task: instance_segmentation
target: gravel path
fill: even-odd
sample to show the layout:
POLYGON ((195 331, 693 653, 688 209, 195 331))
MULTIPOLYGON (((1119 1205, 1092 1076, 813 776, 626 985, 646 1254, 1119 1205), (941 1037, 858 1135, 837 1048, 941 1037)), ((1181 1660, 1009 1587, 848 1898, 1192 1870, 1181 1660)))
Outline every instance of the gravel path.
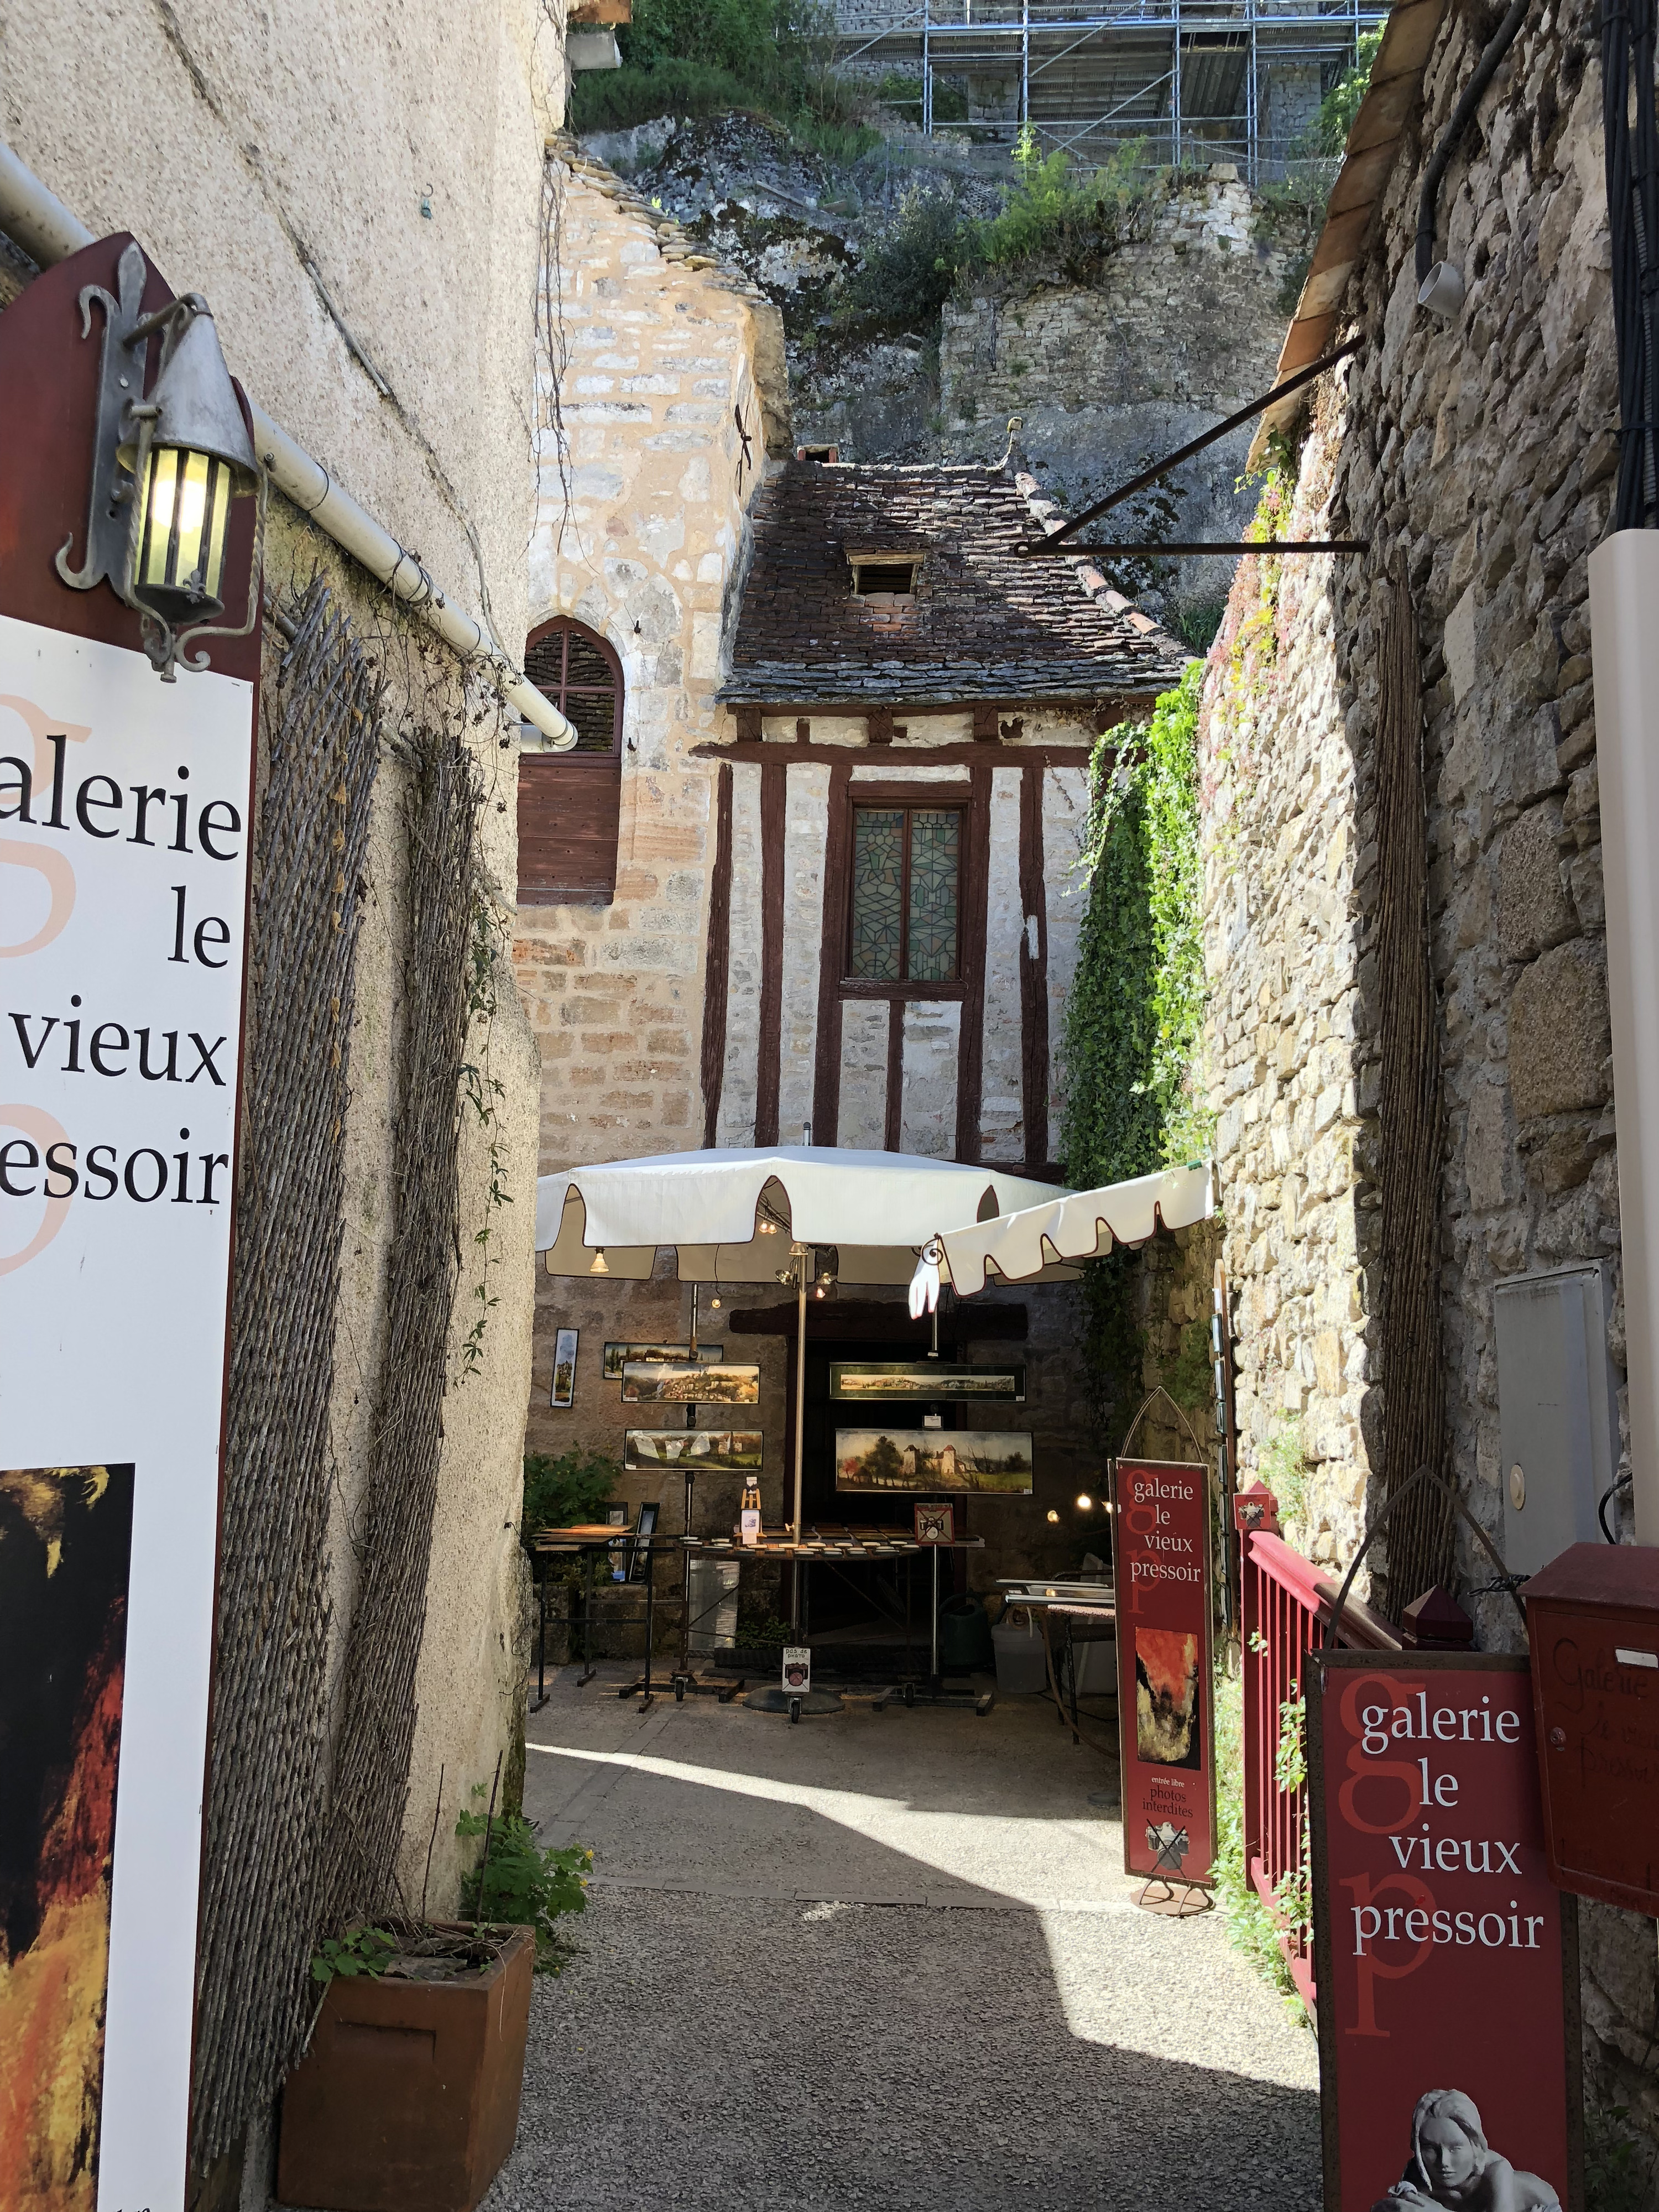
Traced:
POLYGON ((704 1702, 640 1716, 611 1696, 594 1704, 562 1683, 550 1707, 533 1718, 526 1806, 551 1841, 577 1834, 597 1849, 597 1878, 567 1972, 537 1981, 518 2146, 486 2201, 485 2212, 560 2212, 565 2206, 729 2212, 857 2205, 893 2212, 986 2212, 1036 2195, 1062 2207, 1189 2212, 1311 2212, 1319 2203, 1316 2062, 1311 2037, 1228 1949, 1216 1917, 1175 1922, 1139 1912, 1121 1874, 1121 1832, 1104 1809, 1111 1778, 1036 1705, 1000 1705, 994 1715, 849 1713, 815 1731, 704 1702))

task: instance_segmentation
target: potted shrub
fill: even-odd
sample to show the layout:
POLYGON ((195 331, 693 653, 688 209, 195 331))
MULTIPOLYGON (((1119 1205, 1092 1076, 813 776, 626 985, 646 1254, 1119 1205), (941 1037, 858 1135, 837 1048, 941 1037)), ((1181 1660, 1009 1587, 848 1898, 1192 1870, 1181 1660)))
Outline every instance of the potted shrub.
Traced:
POLYGON ((520 2104, 533 1970, 561 1964, 554 1923, 560 1914, 583 1909, 589 1852, 541 1850, 523 1817, 462 1814, 457 1833, 485 1835, 484 1861, 463 1882, 463 1906, 477 1918, 453 1923, 392 1918, 325 1939, 313 1960, 313 1975, 324 1987, 309 2046, 283 2088, 276 2191, 282 2203, 343 2212, 473 2212, 514 2144, 520 2104))

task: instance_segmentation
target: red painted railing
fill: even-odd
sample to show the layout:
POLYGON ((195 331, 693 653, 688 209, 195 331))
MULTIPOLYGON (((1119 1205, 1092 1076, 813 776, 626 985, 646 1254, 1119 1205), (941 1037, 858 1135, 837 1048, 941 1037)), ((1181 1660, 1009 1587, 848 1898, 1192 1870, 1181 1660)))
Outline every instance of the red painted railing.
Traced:
MULTIPOLYGON (((1242 1568, 1244 1849, 1249 1878, 1279 1923, 1279 1942, 1296 1986, 1311 2011, 1315 2000, 1310 1917, 1310 1874, 1306 1856, 1305 1737, 1300 1726, 1309 1650, 1322 1640, 1340 1586, 1276 1535, 1258 1531, 1244 1539, 1242 1568)), ((1387 1623, 1351 1596, 1334 1641, 1362 1649, 1399 1649, 1399 1641, 1387 1623)))

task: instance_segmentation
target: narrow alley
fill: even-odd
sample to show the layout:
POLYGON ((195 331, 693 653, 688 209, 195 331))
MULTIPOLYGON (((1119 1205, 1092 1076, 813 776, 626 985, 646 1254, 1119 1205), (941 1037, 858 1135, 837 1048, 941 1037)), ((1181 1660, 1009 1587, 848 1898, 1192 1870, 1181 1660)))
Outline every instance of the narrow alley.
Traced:
POLYGON ((1000 1699, 988 1716, 846 1698, 844 1711, 799 1723, 705 1698, 660 1699, 645 1714, 614 1693, 626 1670, 609 1665, 583 1690, 568 1668, 529 1727, 526 1806, 549 1843, 590 1844, 599 1869, 564 1971, 535 1989, 519 2144, 486 2202, 487 2212, 719 2203, 749 2212, 855 2203, 899 2212, 987 2211, 1027 2196, 1113 2212, 1165 2203, 1308 2212, 1319 2204, 1317 2052, 1311 2033, 1230 1950, 1217 1912, 1176 1920, 1136 1911, 1140 1882, 1125 1879, 1112 1763, 1073 1742, 1047 1699, 1000 1699))

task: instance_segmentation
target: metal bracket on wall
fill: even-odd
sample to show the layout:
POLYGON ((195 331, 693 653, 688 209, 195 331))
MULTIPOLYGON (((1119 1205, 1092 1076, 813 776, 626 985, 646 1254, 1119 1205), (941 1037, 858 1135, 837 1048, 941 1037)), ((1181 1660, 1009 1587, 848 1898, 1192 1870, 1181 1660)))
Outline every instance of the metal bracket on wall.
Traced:
POLYGON ((84 286, 79 295, 82 340, 90 336, 92 302, 100 303, 104 312, 94 447, 94 462, 90 483, 84 559, 78 571, 67 564, 74 538, 66 538, 56 556, 57 571, 65 585, 88 591, 107 578, 118 592, 126 565, 131 520, 129 510, 134 488, 106 464, 116 450, 127 406, 143 397, 144 353, 131 343, 140 317, 149 270, 138 246, 131 243, 120 255, 117 272, 118 297, 97 284, 84 286))
POLYGON ((1066 542, 1075 532, 1152 485, 1175 468, 1255 418, 1267 409, 1361 349, 1362 340, 1353 339, 1279 382, 1272 390, 1161 459, 1077 516, 1060 522, 1041 542, 1023 544, 1014 550, 1027 556, 1085 556, 1114 557, 1250 552, 1362 552, 1369 550, 1370 540, 1355 539, 1212 542, 1182 541, 1086 544, 1066 542))

